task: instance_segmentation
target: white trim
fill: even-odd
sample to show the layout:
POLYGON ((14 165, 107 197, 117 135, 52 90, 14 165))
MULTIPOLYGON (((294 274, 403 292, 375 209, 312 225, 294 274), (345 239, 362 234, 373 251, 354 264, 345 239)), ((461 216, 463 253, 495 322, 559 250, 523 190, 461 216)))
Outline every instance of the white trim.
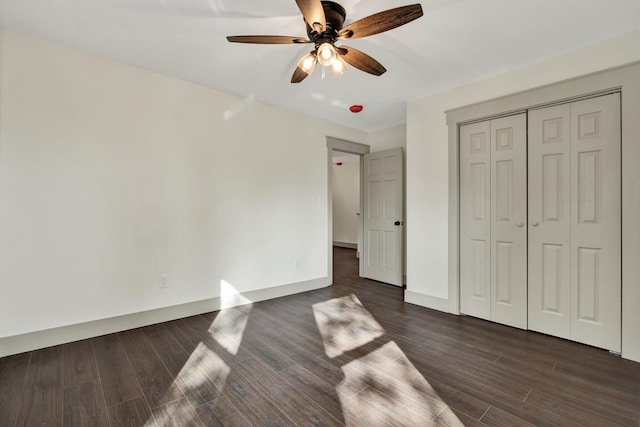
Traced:
MULTIPOLYGON (((18 335, 0 338, 0 357, 99 336, 200 314, 219 310, 221 306, 220 297, 204 300, 119 316, 18 335)), ((322 288, 330 285, 330 281, 327 277, 302 282, 289 284, 243 293, 242 297, 252 302, 257 302, 322 288)))
POLYGON ((449 312, 449 300, 432 296, 416 292, 405 290, 405 295, 404 302, 444 312, 449 312))
POLYGON ((449 130, 449 303, 451 312, 459 313, 459 165, 458 132, 459 124, 530 108, 610 91, 621 91, 622 99, 622 245, 622 357, 640 362, 640 316, 636 308, 640 305, 640 265, 637 261, 637 255, 640 251, 640 224, 636 221, 640 214, 640 196, 637 189, 640 178, 640 168, 636 167, 640 159, 640 96, 640 62, 562 81, 526 91, 447 111, 447 122, 449 130))

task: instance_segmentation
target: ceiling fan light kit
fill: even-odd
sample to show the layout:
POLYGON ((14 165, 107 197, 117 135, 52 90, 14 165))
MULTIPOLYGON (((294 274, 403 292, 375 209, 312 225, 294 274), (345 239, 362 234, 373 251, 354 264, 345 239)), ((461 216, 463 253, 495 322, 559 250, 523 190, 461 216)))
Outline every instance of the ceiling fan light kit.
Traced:
POLYGON ((343 27, 346 16, 346 11, 342 6, 332 1, 316 0, 295 0, 306 23, 308 39, 298 37, 265 35, 227 36, 229 42, 260 44, 289 44, 314 43, 315 49, 301 58, 298 63, 291 79, 291 83, 299 83, 312 73, 317 63, 330 68, 333 75, 338 76, 345 72, 348 64, 363 71, 376 76, 382 75, 386 70, 384 66, 368 55, 345 45, 339 46, 334 45, 339 40, 346 40, 360 38, 384 32, 393 29, 410 22, 422 16, 423 12, 420 3, 391 9, 363 18, 343 27))

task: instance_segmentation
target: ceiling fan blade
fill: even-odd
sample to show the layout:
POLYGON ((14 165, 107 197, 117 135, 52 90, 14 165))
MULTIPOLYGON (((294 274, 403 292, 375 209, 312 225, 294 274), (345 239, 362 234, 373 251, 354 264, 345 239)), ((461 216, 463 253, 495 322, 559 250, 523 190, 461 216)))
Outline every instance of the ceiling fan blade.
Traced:
POLYGON ((308 25, 319 33, 323 32, 326 27, 326 20, 323 6, 320 0, 295 0, 304 18, 308 25))
POLYGON ((227 36, 227 40, 230 42, 242 43, 263 44, 289 44, 310 43, 311 41, 303 38, 297 37, 284 36, 262 35, 245 35, 243 36, 227 36))
POLYGON ((291 79, 291 83, 299 83, 306 78, 309 74, 307 73, 299 67, 296 67, 291 79))
POLYGON ((423 11, 420 4, 415 4, 387 10, 358 20, 345 27, 339 31, 339 38, 344 39, 353 39, 360 38, 384 32, 401 26, 423 16, 423 11))
POLYGON ((360 69, 360 70, 376 76, 380 76, 386 72, 386 68, 376 60, 364 53, 355 49, 345 46, 341 46, 336 48, 341 57, 348 63, 354 67, 360 69))

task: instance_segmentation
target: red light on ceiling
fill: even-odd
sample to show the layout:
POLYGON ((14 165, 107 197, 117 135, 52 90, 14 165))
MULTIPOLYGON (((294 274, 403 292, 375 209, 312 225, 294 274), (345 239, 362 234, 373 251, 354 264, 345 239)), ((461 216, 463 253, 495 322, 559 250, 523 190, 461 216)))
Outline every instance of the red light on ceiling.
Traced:
POLYGON ((343 162, 336 162, 336 165, 339 166, 343 165, 343 162))
POLYGON ((353 105, 349 108, 352 113, 358 113, 362 111, 363 110, 363 106, 361 105, 353 105))

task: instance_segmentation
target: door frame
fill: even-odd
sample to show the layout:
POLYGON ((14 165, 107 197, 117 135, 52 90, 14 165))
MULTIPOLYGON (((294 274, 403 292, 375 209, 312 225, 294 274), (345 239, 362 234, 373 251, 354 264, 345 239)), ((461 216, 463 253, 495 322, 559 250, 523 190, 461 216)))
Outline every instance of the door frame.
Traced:
POLYGON ((446 111, 448 129, 449 205, 448 238, 449 312, 459 314, 460 259, 459 230, 459 127, 464 124, 495 118, 545 106, 551 106, 615 92, 621 92, 621 148, 623 153, 621 163, 622 187, 622 357, 640 361, 640 344, 635 337, 640 336, 640 323, 637 319, 635 308, 640 301, 640 284, 637 279, 640 275, 640 265, 634 257, 640 250, 640 225, 635 220, 640 213, 640 199, 633 191, 640 179, 640 170, 636 163, 640 156, 640 123, 636 120, 640 115, 640 62, 635 63, 572 79, 464 107, 446 111))
MULTIPOLYGON (((363 155, 370 153, 370 146, 365 144, 345 140, 338 138, 327 136, 326 139, 327 150, 328 182, 328 213, 327 217, 328 231, 328 265, 327 269, 329 278, 333 284, 333 159, 333 151, 343 152, 358 155, 360 158, 360 167, 359 171, 360 177, 360 181, 359 208, 360 214, 358 218, 358 250, 362 251, 363 247, 363 220, 364 198, 363 188, 364 174, 363 175, 364 160, 363 155)), ((362 277, 363 267, 363 257, 359 256, 359 276, 362 277)))

